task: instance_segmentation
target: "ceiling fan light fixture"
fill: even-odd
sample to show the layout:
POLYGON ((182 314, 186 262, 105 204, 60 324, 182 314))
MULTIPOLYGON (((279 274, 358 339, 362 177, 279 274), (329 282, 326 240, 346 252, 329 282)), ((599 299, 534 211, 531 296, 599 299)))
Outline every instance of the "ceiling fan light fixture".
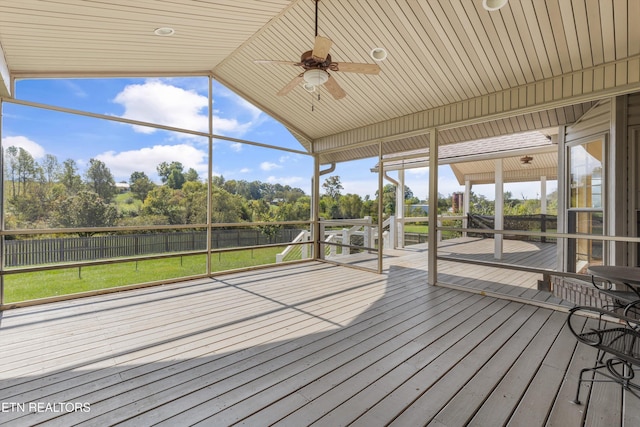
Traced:
POLYGON ((520 161, 522 166, 525 167, 530 167, 532 164, 533 157, 526 155, 522 157, 521 156, 520 161))
POLYGON ((312 69, 305 71, 303 77, 305 82, 305 86, 308 85, 315 87, 324 84, 329 78, 329 74, 325 71, 321 69, 312 69))
POLYGON ((388 53, 385 49, 380 47, 377 47, 372 49, 370 53, 370 57, 375 61, 379 61, 377 62, 384 61, 387 57, 388 53))
POLYGON ((313 85, 305 82, 302 86, 308 92, 312 93, 316 91, 316 86, 313 85))
POLYGON ((508 0, 483 0, 482 4, 484 9, 488 11, 495 11, 501 8, 507 4, 508 0))

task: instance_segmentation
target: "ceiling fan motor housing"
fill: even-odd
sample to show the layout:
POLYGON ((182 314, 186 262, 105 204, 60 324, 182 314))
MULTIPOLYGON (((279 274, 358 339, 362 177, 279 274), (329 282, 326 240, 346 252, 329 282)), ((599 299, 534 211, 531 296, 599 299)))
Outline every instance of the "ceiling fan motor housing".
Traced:
POLYGON ((315 57, 314 57, 312 53, 314 51, 310 50, 305 52, 301 55, 300 67, 301 65, 305 70, 314 69, 319 69, 326 70, 332 64, 331 57, 328 53, 324 60, 319 60, 315 57))

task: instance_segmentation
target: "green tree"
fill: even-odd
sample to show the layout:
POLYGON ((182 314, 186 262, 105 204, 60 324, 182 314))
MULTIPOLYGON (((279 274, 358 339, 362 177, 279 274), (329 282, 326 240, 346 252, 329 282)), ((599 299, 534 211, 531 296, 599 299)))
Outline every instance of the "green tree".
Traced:
POLYGON ((361 218, 362 216, 363 203, 361 197, 356 194, 348 194, 340 196, 338 203, 340 214, 342 218, 361 218))
POLYGON ((45 177, 48 184, 52 184, 57 178, 62 170, 62 167, 59 162, 56 156, 51 154, 46 154, 44 159, 42 162, 42 169, 45 177))
POLYGON ((62 170, 58 178, 59 182, 64 185, 69 195, 73 195, 77 193, 82 190, 83 186, 82 180, 80 176, 77 172, 78 168, 74 160, 68 159, 63 162, 62 170))
POLYGON ((195 182, 199 181, 199 176, 197 171, 193 168, 189 168, 187 172, 184 175, 186 182, 195 182))
POLYGON ((212 186, 217 187, 224 187, 225 185, 225 180, 224 176, 220 175, 220 176, 215 175, 211 177, 212 186))
POLYGON ((174 161, 170 163, 164 162, 158 165, 156 169, 160 177, 163 184, 167 184, 170 188, 175 189, 180 189, 186 180, 183 173, 184 167, 182 163, 174 161))
POLYGON ((143 215, 161 216, 165 218, 167 223, 172 225, 177 224, 184 224, 184 210, 180 203, 181 196, 177 191, 172 189, 167 186, 157 186, 149 192, 143 203, 142 211, 143 215))
POLYGON ((211 220, 215 223, 237 223, 249 219, 249 215, 246 210, 244 204, 244 200, 239 195, 234 195, 219 187, 213 187, 211 196, 212 198, 212 205, 211 220))
POLYGON ((170 188, 177 190, 181 189, 186 181, 185 177, 183 173, 177 169, 173 169, 170 173, 167 179, 166 185, 170 188))
POLYGON ((493 201, 487 200, 486 196, 477 194, 472 191, 470 194, 470 213, 481 215, 494 215, 494 205, 495 205, 493 201))
POLYGON ((18 194, 19 189, 17 188, 18 180, 17 176, 18 170, 18 148, 14 146, 9 146, 5 152, 5 175, 7 180, 11 183, 12 187, 12 191, 11 198, 15 198, 18 194))
POLYGON ((311 198, 305 195, 298 198, 293 202, 286 202, 278 206, 279 217, 284 221, 298 221, 296 220, 306 221, 310 219, 310 214, 311 198))
POLYGON ((325 181, 322 185, 326 195, 333 199, 333 200, 337 201, 343 189, 339 176, 330 176, 329 178, 325 179, 325 181))
MULTIPOLYGON (((57 221, 60 226, 67 228, 100 227, 111 226, 115 225, 117 218, 117 211, 114 206, 105 202, 97 193, 91 191, 83 190, 76 194, 66 198, 59 203, 56 215, 57 221)), ((90 235, 94 233, 81 233, 90 235)))
MULTIPOLYGON (((17 182, 17 186, 12 187, 14 198, 26 193, 29 189, 28 187, 35 181, 40 168, 39 166, 30 153, 20 146, 17 151, 7 150, 9 157, 8 162, 9 166, 12 170, 11 173, 14 184, 17 182)), ((10 147, 11 149, 16 147, 10 147)))
POLYGON ((101 198, 107 202, 111 202, 113 198, 117 193, 117 189, 115 185, 115 181, 111 172, 104 162, 92 158, 89 162, 89 167, 85 173, 86 184, 89 189, 97 194, 101 198))
POLYGON ((156 186, 144 172, 140 172, 136 171, 131 174, 129 181, 130 185, 130 189, 134 196, 143 202, 145 200, 149 192, 156 186))
POLYGON ((207 222, 207 185, 197 181, 187 181, 182 188, 182 196, 181 203, 183 207, 185 220, 187 224, 202 224, 207 222))

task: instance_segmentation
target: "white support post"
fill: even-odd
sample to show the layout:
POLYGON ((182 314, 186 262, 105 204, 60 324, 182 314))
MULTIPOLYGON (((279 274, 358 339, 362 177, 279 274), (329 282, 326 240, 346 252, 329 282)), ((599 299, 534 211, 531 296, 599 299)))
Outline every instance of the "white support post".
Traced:
MULTIPOLYGON (((501 232, 504 228, 504 200, 503 165, 502 159, 497 159, 495 162, 495 202, 494 229, 501 232)), ((494 234, 494 258, 498 260, 503 258, 503 234, 494 234)))
POLYGON ((384 245, 382 233, 383 233, 383 184, 384 170, 382 141, 378 141, 378 163, 380 166, 378 173, 378 215, 377 222, 378 244, 378 257, 377 273, 382 275, 383 267, 383 263, 384 245))
POLYGON ((324 259, 323 250, 323 246, 321 242, 324 238, 324 228, 321 229, 319 218, 319 211, 320 187, 319 183, 320 179, 320 162, 318 154, 314 154, 314 173, 312 182, 311 215, 312 238, 313 242, 313 255, 314 259, 324 259))
POLYGON ((394 242, 394 247, 404 248, 404 228, 405 206, 404 190, 405 186, 405 173, 404 169, 398 170, 398 180, 399 184, 396 193, 396 221, 392 222, 390 228, 395 231, 394 237, 391 241, 394 242))
MULTIPOLYGON (((364 225, 363 228, 363 243, 364 247, 372 247, 373 239, 373 231, 371 226, 369 225, 364 225)), ((369 216, 365 216, 364 218, 367 222, 367 224, 372 224, 372 218, 369 216)))
POLYGON ((437 283, 437 253, 438 249, 437 234, 437 226, 438 186, 438 130, 432 129, 429 136, 430 141, 429 152, 429 203, 428 222, 429 226, 428 241, 428 285, 434 285, 437 283))
POLYGON ((541 192, 540 190, 541 210, 541 214, 547 214, 547 180, 546 176, 542 176, 540 180, 541 192))
MULTIPOLYGON (((463 213, 464 217, 463 222, 463 228, 468 228, 468 217, 470 210, 470 197, 472 185, 471 186, 471 181, 467 179, 465 182, 465 190, 463 204, 463 213)), ((467 232, 463 232, 463 237, 467 237, 467 232)))
POLYGON ((398 236, 396 224, 397 224, 396 217, 397 216, 392 215, 389 219, 389 237, 388 239, 390 243, 389 246, 395 249, 396 248, 398 247, 398 236))

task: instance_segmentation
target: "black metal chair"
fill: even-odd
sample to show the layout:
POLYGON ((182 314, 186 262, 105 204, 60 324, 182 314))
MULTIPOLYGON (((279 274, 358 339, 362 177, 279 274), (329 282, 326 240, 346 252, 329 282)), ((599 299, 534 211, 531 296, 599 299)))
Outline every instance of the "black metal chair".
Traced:
POLYGON ((591 382, 612 381, 618 383, 636 397, 640 398, 640 385, 632 381, 635 375, 634 367, 640 367, 640 320, 602 308, 582 306, 571 308, 567 321, 567 325, 577 340, 598 349, 598 354, 595 366, 581 369, 575 400, 572 403, 580 404, 579 396, 581 384, 585 381, 591 382), (584 314, 598 317, 598 328, 585 331, 577 331, 572 322, 576 314, 584 314), (594 377, 590 379, 583 379, 584 374, 589 371, 594 372, 594 377), (595 374, 600 374, 605 378, 599 378, 595 374))
POLYGON ((598 284, 594 275, 592 275, 592 280, 591 281, 594 287, 601 293, 608 296, 613 300, 613 305, 609 307, 614 310, 626 308, 629 304, 640 302, 640 295, 636 289, 622 282, 618 283, 618 286, 623 285, 627 290, 622 290, 616 289, 616 284, 606 279, 601 279, 598 284))

